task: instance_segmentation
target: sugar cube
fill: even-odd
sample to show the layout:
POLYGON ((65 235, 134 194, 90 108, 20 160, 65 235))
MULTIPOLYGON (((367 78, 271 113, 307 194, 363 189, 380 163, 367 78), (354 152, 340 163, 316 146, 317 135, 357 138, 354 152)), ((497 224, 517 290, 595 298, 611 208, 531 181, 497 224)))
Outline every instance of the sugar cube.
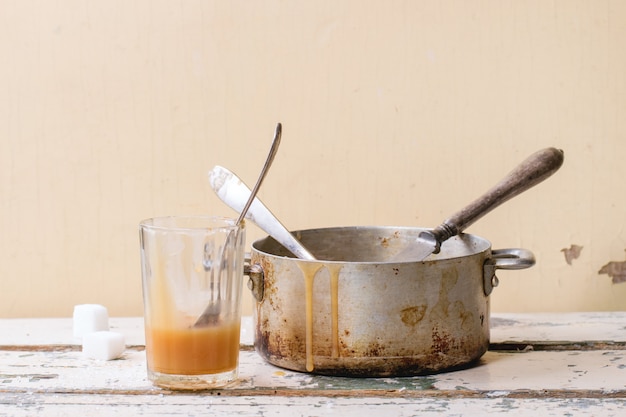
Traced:
POLYGON ((100 331, 104 331, 109 330, 108 315, 108 311, 106 307, 96 304, 83 304, 74 306, 73 319, 73 334, 75 339, 80 340, 85 334, 100 331))
POLYGON ((120 333, 109 331, 97 331, 99 332, 88 333, 83 335, 82 346, 83 355, 91 359, 106 360, 110 360, 115 359, 121 356, 125 349, 125 343, 124 336, 120 333))

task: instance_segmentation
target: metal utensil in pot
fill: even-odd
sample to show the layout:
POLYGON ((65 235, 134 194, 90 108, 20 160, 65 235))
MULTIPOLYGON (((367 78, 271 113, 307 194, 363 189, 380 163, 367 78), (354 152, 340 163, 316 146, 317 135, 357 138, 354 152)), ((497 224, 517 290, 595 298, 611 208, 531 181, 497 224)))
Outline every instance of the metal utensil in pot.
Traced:
POLYGON ((462 232, 466 228, 498 206, 546 179, 560 168, 564 159, 564 151, 553 148, 547 148, 534 153, 520 164, 491 189, 467 206, 450 217, 435 229, 422 231, 414 242, 410 243, 406 248, 392 257, 388 262, 418 262, 423 260, 431 254, 439 252, 442 242, 462 232))
MULTIPOLYGON (((307 248, 302 245, 258 198, 254 198, 247 213, 246 218, 254 223, 271 236, 288 250, 292 254, 301 259, 312 260, 316 259, 307 248)), ((243 181, 225 167, 217 166, 213 168, 210 179, 211 186, 219 198, 230 207, 236 211, 240 211, 244 201, 250 197, 250 191, 243 181)))

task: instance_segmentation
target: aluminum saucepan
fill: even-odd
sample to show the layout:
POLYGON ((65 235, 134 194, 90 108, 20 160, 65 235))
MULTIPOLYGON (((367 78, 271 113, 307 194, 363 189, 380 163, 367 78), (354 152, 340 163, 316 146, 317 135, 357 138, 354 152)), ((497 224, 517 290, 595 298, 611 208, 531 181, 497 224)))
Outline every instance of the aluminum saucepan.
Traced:
POLYGON ((446 371, 468 366, 477 361, 489 348, 490 293, 497 284, 496 269, 526 269, 535 263, 533 253, 524 249, 491 250, 491 243, 485 239, 471 234, 461 234, 449 239, 438 254, 433 254, 421 262, 387 262, 392 256, 414 240, 426 229, 395 227, 340 227, 297 231, 293 233, 319 260, 298 260, 270 236, 252 243, 249 285, 256 299, 255 320, 255 346, 258 353, 271 364, 297 371, 329 375, 373 377, 421 375, 446 371))

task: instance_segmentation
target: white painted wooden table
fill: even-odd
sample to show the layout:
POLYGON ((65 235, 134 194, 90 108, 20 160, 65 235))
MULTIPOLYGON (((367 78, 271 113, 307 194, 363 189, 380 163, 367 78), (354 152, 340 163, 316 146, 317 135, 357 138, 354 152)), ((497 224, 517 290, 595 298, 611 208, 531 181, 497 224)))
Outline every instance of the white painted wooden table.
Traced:
POLYGON ((626 416, 626 312, 615 313, 527 314, 497 314, 492 317, 491 348, 477 365, 469 369, 424 377, 355 379, 319 376, 288 371, 267 364, 253 351, 251 318, 244 319, 240 365, 241 382, 233 388, 197 393, 180 393, 154 388, 146 378, 143 327, 141 318, 111 318, 111 328, 126 336, 127 349, 122 358, 114 361, 97 361, 84 358, 72 338, 72 319, 0 319, 0 416, 86 416, 115 415, 144 416, 161 415, 330 416, 496 416, 500 415, 567 416, 626 416))

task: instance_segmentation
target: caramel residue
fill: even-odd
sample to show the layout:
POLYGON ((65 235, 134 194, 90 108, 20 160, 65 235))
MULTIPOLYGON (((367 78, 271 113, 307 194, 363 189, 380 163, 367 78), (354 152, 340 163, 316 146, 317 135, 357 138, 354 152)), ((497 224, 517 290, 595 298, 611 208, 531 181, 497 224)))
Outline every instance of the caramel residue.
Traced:
POLYGON ((306 331, 306 339, 305 343, 306 355, 306 370, 311 373, 314 370, 313 355, 313 288, 314 278, 319 269, 323 266, 322 264, 303 262, 298 262, 297 264, 304 275, 305 285, 306 331))

